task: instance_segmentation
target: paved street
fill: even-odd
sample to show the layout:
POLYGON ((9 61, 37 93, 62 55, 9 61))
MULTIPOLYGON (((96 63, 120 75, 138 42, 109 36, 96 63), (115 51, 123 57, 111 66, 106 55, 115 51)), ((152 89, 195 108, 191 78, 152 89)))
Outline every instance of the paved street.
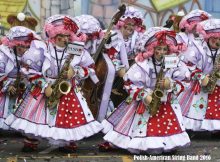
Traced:
POLYGON ((97 144, 102 141, 102 134, 97 135, 81 141, 76 143, 79 145, 77 151, 73 154, 68 154, 60 153, 57 149, 49 147, 46 141, 41 141, 38 151, 33 153, 24 153, 20 151, 23 145, 23 137, 19 134, 12 132, 6 132, 0 131, 0 162, 129 162, 156 161, 162 162, 177 161, 205 161, 220 162, 220 136, 214 136, 209 133, 205 132, 198 134, 199 133, 193 135, 191 146, 180 150, 174 155, 165 155, 157 156, 147 155, 149 156, 142 155, 137 157, 131 154, 125 150, 117 149, 113 151, 107 153, 99 152, 98 149, 97 144), (151 159, 146 161, 146 157, 151 159), (167 159, 171 157, 172 160, 167 159), (158 160, 152 160, 156 158, 158 160), (50 153, 50 149, 52 150, 50 153), (207 160, 200 160, 205 159, 207 160), (211 160, 208 159, 211 158, 211 160))

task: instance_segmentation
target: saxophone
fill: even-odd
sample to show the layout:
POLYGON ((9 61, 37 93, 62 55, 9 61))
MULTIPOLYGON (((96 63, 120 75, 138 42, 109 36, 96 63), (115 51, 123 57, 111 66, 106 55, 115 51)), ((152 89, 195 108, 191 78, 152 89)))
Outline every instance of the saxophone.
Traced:
POLYGON ((13 95, 11 96, 17 97, 18 97, 18 96, 23 94, 26 88, 26 86, 24 82, 22 82, 22 75, 20 70, 21 65, 26 65, 25 63, 21 61, 19 65, 19 63, 16 49, 14 47, 13 51, 14 51, 17 67, 17 73, 16 78, 13 84, 13 85, 16 89, 16 93, 13 95))
POLYGON ((203 88, 204 92, 206 92, 210 94, 212 94, 216 86, 218 79, 220 79, 220 71, 218 67, 218 63, 220 63, 220 54, 219 54, 215 61, 213 68, 213 69, 210 75, 208 84, 204 87, 203 88))
POLYGON ((22 80, 21 74, 22 75, 20 72, 18 72, 16 78, 16 79, 13 84, 13 85, 16 89, 16 90, 15 94, 11 94, 10 92, 11 97, 15 98, 15 102, 13 106, 13 109, 16 110, 17 108, 23 100, 22 94, 23 95, 26 89, 26 85, 22 80))
POLYGON ((21 73, 20 72, 18 73, 17 74, 16 80, 15 80, 13 85, 16 89, 15 97, 16 96, 17 96, 21 94, 23 94, 24 90, 25 92, 26 86, 24 82, 22 82, 21 73))
POLYGON ((69 93, 71 89, 71 84, 67 81, 65 81, 66 79, 65 75, 68 70, 69 70, 70 64, 74 56, 73 54, 70 54, 68 58, 66 58, 66 59, 60 73, 54 83, 51 87, 52 89, 52 93, 50 97, 48 97, 47 102, 47 107, 50 109, 54 108, 58 103, 61 96, 69 93))
POLYGON ((150 114, 153 116, 156 114, 161 104, 161 99, 164 95, 164 94, 160 87, 160 80, 164 79, 163 78, 163 64, 162 62, 161 68, 158 74, 155 87, 152 95, 152 100, 150 104, 148 106, 150 114))

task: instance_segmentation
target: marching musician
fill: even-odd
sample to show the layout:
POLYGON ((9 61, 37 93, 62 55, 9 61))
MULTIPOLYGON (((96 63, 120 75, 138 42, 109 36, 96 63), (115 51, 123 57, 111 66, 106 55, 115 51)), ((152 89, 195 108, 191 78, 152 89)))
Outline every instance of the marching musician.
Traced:
POLYGON ((156 153, 167 152, 179 147, 187 146, 190 142, 189 138, 182 123, 181 109, 176 99, 179 94, 184 88, 180 81, 190 76, 190 74, 185 64, 178 59, 177 55, 186 48, 183 44, 178 44, 175 37, 175 32, 168 30, 170 29, 159 27, 152 27, 145 32, 137 44, 137 48, 141 52, 137 54, 136 62, 126 73, 124 77, 125 82, 124 86, 129 94, 128 98, 105 120, 102 123, 104 127, 103 132, 106 134, 104 138, 107 142, 100 144, 100 150, 109 150, 116 146, 120 148, 126 149, 134 153, 139 153, 143 152, 156 153))
MULTIPOLYGON (((137 9, 133 7, 129 6, 127 6, 125 13, 120 19, 116 25, 115 27, 116 29, 115 30, 119 36, 119 38, 122 42, 122 46, 125 48, 121 48, 120 53, 124 53, 126 54, 128 59, 129 65, 130 66, 134 63, 135 53, 135 45, 137 41, 145 30, 145 26, 143 24, 144 19, 143 18, 143 14, 137 9)), ((121 72, 125 72, 127 70, 121 70, 118 76, 115 78, 112 92, 111 97, 113 108, 118 106, 128 95, 124 89, 123 88, 123 79, 119 76, 121 76, 125 75, 121 72)))
MULTIPOLYGON (((49 139, 51 144, 60 146, 60 151, 69 152, 75 151, 77 146, 74 141, 77 141, 95 134, 99 132, 102 128, 102 125, 95 120, 87 105, 85 98, 81 94, 77 81, 81 79, 84 79, 95 73, 93 67, 94 62, 88 52, 84 50, 84 45, 78 41, 84 41, 83 37, 78 37, 80 30, 78 26, 74 21, 72 17, 63 15, 55 15, 48 18, 44 27, 45 34, 48 38, 48 43, 36 42, 31 48, 43 61, 40 69, 33 69, 39 72, 38 75, 32 77, 31 79, 35 85, 33 90, 31 90, 29 94, 27 94, 16 115, 21 115, 11 125, 11 126, 15 125, 18 121, 25 123, 18 129, 28 134, 33 134, 32 138, 26 139, 26 143, 25 147, 33 151, 37 149, 37 143, 32 140, 40 137, 49 139), (75 41, 77 41, 76 47, 72 46, 67 45, 73 42, 73 46, 75 41), (75 48, 75 51, 70 50, 75 48)), ((32 57, 33 62, 38 59, 32 57)))
POLYGON ((137 9, 131 6, 126 6, 126 10, 125 13, 119 20, 115 27, 115 29, 118 34, 120 39, 123 40, 123 44, 125 47, 125 51, 119 51, 121 52, 125 52, 127 55, 129 62, 130 67, 134 62, 135 54, 135 45, 141 34, 146 31, 144 24, 143 26, 144 17, 143 19, 143 14, 137 9))
POLYGON ((2 38, 2 44, 0 47, 0 72, 1 80, 0 78, 1 90, 1 96, 0 115, 0 128, 7 129, 9 128, 4 123, 4 122, 7 117, 16 110, 18 104, 20 99, 21 99, 22 93, 25 89, 26 80, 21 70, 23 66, 26 66, 22 59, 25 53, 29 50, 31 42, 39 37, 34 33, 34 31, 22 26, 16 26, 11 28, 6 36, 2 38))
MULTIPOLYGON (((91 56, 92 58, 97 51, 98 43, 100 43, 100 38, 102 34, 102 31, 101 26, 99 22, 96 18, 91 15, 81 15, 79 16, 74 17, 74 20, 78 25, 80 29, 80 33, 79 36, 81 37, 85 37, 85 45, 84 47, 91 56)), ((95 74, 84 80, 82 81, 85 81, 81 83, 82 87, 82 91, 81 91, 83 95, 86 99, 89 107, 94 117, 96 117, 96 114, 98 110, 98 107, 95 105, 91 104, 92 101, 91 96, 93 96, 93 94, 91 94, 93 90, 93 87, 95 87, 99 84, 99 80, 96 74, 95 74)))
POLYGON ((187 64, 191 72, 191 80, 189 88, 183 94, 180 100, 180 104, 182 108, 184 118, 184 122, 186 129, 194 131, 204 131, 202 130, 213 131, 220 130, 219 122, 220 110, 219 111, 220 106, 219 97, 220 93, 219 82, 220 75, 219 71, 220 65, 219 63, 220 59, 220 30, 219 32, 220 24, 220 19, 210 19, 199 23, 198 22, 196 30, 200 35, 202 39, 195 41, 196 46, 192 46, 185 52, 190 51, 182 56, 182 60, 187 64))
POLYGON ((145 27, 143 24, 143 16, 141 12, 133 7, 127 5, 125 12, 121 17, 115 26, 112 32, 112 36, 109 42, 106 46, 106 50, 105 55, 106 53, 108 57, 105 62, 112 62, 113 67, 108 69, 109 71, 107 76, 108 80, 104 83, 108 86, 105 86, 103 91, 98 118, 101 122, 105 118, 127 97, 127 93, 123 88, 123 77, 128 68, 133 64, 135 56, 135 45, 137 41, 141 34, 145 31, 145 27))

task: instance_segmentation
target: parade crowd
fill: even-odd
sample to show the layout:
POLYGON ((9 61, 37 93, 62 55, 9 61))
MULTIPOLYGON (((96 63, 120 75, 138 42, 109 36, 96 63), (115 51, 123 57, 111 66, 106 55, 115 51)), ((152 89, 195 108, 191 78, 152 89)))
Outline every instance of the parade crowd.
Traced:
POLYGON ((41 140, 46 139, 51 146, 58 145, 61 152, 74 152, 78 147, 75 142, 96 134, 100 132, 104 134, 102 143, 97 143, 100 151, 110 151, 114 149, 125 149, 132 153, 138 154, 143 153, 158 154, 174 151, 183 147, 190 147, 189 131, 202 133, 207 130, 211 133, 220 131, 220 19, 215 18, 207 12, 196 9, 184 15, 180 13, 171 15, 164 26, 150 27, 145 26, 142 12, 130 6, 122 6, 113 17, 111 23, 107 29, 103 29, 99 21, 91 15, 83 15, 72 17, 68 15, 53 15, 46 20, 40 35, 35 32, 37 21, 33 18, 20 13, 16 15, 9 15, 7 20, 11 27, 6 35, 1 38, 0 53, 0 131, 9 130, 20 132, 24 135, 24 145, 21 151, 28 152, 36 151, 41 140))

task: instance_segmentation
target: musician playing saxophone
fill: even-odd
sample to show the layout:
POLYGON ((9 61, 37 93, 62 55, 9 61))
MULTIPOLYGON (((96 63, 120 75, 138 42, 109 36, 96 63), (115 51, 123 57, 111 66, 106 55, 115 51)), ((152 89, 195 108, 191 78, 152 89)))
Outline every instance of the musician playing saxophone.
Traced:
POLYGON ((220 114, 220 102, 219 98, 220 92, 220 57, 220 30, 219 32, 220 24, 220 19, 210 19, 205 21, 204 21, 197 24, 196 32, 201 33, 200 37, 201 39, 195 39, 191 46, 189 47, 188 51, 183 56, 184 60, 187 64, 191 72, 191 79, 189 88, 184 92, 182 97, 179 101, 183 110, 184 123, 185 123, 187 129, 200 132, 204 130, 211 131, 215 131, 220 130, 219 124, 220 124, 219 118, 220 114))
MULTIPOLYGON (((175 32, 168 30, 170 29, 159 27, 152 27, 147 30, 140 39, 140 41, 136 44, 138 45, 139 53, 137 53, 136 62, 126 73, 124 77, 125 82, 124 86, 129 95, 127 99, 106 119, 102 123, 105 127, 103 131, 107 134, 104 137, 105 140, 120 148, 123 148, 136 153, 140 152, 157 151, 162 151, 160 152, 171 150, 188 144, 190 140, 182 124, 182 119, 181 110, 176 98, 183 89, 183 87, 180 81, 190 75, 186 65, 178 59, 177 55, 184 50, 184 44, 178 44, 175 37, 175 32), (171 140, 173 144, 169 144, 171 140)), ((104 149, 111 149, 112 144, 105 143, 99 148, 104 149)))
POLYGON ((48 42, 45 43, 40 41, 34 42, 29 53, 27 60, 30 64, 32 68, 27 71, 30 73, 35 73, 35 75, 30 78, 34 86, 26 96, 24 101, 18 109, 14 118, 15 120, 10 123, 12 128, 14 128, 26 133, 27 137, 24 142, 24 151, 35 151, 39 142, 28 135, 31 134, 37 137, 46 138, 50 139, 51 144, 59 144, 59 150, 63 152, 74 152, 77 146, 74 141, 80 140, 86 137, 88 137, 100 131, 102 128, 101 124, 94 119, 85 99, 81 94, 79 85, 77 84, 78 80, 86 78, 94 74, 94 62, 88 52, 84 50, 83 41, 83 35, 79 35, 80 31, 78 25, 74 22, 73 18, 67 15, 55 15, 48 18, 44 27, 44 31, 48 37, 48 42))
POLYGON ((2 104, 0 106, 0 128, 7 129, 9 128, 4 123, 5 119, 15 111, 16 105, 22 95, 24 89, 25 84, 20 84, 22 83, 24 78, 25 78, 21 70, 23 66, 21 64, 23 56, 25 55, 25 52, 29 50, 30 44, 35 38, 34 35, 36 35, 33 31, 25 27, 19 26, 15 27, 12 27, 6 36, 2 38, 2 44, 0 47, 0 83, 1 91, 0 100, 2 104), (20 85, 24 85, 21 88, 20 85))

